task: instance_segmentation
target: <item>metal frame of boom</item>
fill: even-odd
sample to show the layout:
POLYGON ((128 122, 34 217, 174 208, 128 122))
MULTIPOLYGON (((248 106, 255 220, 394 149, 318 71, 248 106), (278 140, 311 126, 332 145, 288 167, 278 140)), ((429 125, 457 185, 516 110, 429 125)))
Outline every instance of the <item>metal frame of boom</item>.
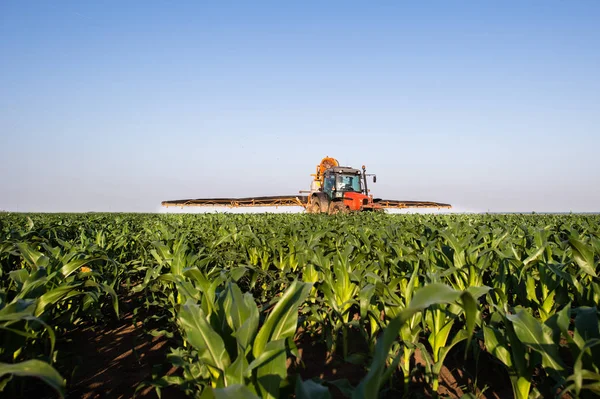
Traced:
MULTIPOLYGON (((233 198, 186 199, 182 200, 163 201, 161 205, 167 207, 174 206, 178 207, 201 206, 205 207, 216 206, 221 206, 233 208, 244 207, 266 207, 295 206, 306 207, 308 200, 308 196, 267 196, 263 197, 233 198)), ((381 200, 375 202, 383 208, 390 209, 423 208, 435 208, 440 209, 445 208, 450 209, 452 205, 448 204, 426 201, 381 200)))

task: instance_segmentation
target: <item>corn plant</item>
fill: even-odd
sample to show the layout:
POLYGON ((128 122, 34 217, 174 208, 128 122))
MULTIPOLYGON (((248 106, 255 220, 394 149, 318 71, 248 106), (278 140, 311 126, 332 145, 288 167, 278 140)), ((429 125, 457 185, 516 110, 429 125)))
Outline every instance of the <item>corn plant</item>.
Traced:
POLYGON ((263 398, 277 398, 280 387, 286 376, 286 342, 293 338, 297 325, 298 309, 308 294, 312 285, 294 281, 283 294, 273 309, 259 328, 259 310, 250 293, 243 294, 236 284, 230 282, 215 302, 212 313, 205 313, 200 305, 190 300, 182 307, 178 315, 178 320, 187 340, 197 352, 198 361, 206 369, 202 375, 205 389, 219 389, 241 385, 249 387, 251 392, 263 398))

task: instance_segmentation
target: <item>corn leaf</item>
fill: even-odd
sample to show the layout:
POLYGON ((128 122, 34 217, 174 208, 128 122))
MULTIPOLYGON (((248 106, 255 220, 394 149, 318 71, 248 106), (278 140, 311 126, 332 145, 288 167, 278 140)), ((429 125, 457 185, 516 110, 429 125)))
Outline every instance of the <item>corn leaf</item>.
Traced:
POLYGON ((189 300, 181 309, 178 315, 178 320, 184 331, 187 339, 190 343, 198 352, 199 357, 204 363, 217 369, 223 372, 230 363, 230 358, 225 348, 224 342, 218 333, 214 331, 207 319, 207 317, 198 305, 189 300))
POLYGON ((200 397, 202 399, 259 399, 259 397, 246 386, 240 384, 222 388, 209 388, 205 389, 200 397))
POLYGON ((21 377, 32 377, 39 378, 54 389, 62 397, 64 397, 65 389, 65 382, 61 375, 50 365, 47 363, 39 360, 33 359, 14 364, 0 363, 0 377, 9 374, 21 377))
POLYGON ((524 310, 520 310, 517 314, 507 314, 507 319, 511 321, 518 339, 525 345, 531 348, 541 354, 543 359, 542 364, 551 371, 563 371, 565 367, 559 355, 557 346, 553 339, 551 329, 537 320, 524 310))
POLYGON ((596 269, 594 262, 594 253, 592 248, 584 243, 580 240, 574 238, 570 238, 569 241, 573 254, 574 259, 582 271, 592 276, 597 277, 595 269, 596 269))
POLYGON ((298 375, 295 388, 295 394, 297 399, 327 399, 332 398, 328 388, 311 380, 302 381, 298 375))

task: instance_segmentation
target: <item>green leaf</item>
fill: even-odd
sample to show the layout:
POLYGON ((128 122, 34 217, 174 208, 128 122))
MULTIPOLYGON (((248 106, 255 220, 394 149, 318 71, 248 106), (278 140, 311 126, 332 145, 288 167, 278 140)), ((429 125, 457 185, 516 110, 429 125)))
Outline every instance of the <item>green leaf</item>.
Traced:
POLYGON ((575 318, 575 329, 581 336, 585 341, 595 338, 600 339, 599 317, 597 309, 594 307, 583 307, 583 306, 576 309, 577 314, 575 318))
POLYGON ((17 269, 19 270, 14 270, 9 272, 9 278, 16 282, 23 285, 29 276, 29 273, 27 269, 17 269))
POLYGON ((82 292, 75 290, 82 284, 76 284, 74 285, 68 285, 60 286, 52 290, 45 293, 39 297, 36 305, 35 316, 38 317, 43 314, 47 307, 51 306, 63 300, 65 300, 74 296, 82 294, 82 292))
POLYGON ((225 385, 230 386, 238 384, 244 384, 244 377, 247 371, 248 367, 248 363, 244 352, 238 354, 238 356, 234 362, 226 368, 225 373, 225 385))
POLYGON ((200 359, 207 364, 223 372, 230 363, 230 358, 225 348, 224 341, 217 332, 215 332, 209 323, 205 314, 198 305, 189 300, 181 309, 178 315, 178 320, 184 331, 187 339, 190 343, 198 352, 200 359))
POLYGON ((223 282, 225 281, 225 276, 221 273, 213 279, 209 280, 201 271, 194 267, 195 268, 190 268, 184 269, 183 274, 196 284, 198 289, 203 293, 202 300, 202 308, 206 314, 211 314, 215 311, 216 291, 217 287, 223 282))
POLYGON ((580 240, 572 238, 570 238, 569 243, 571 247, 574 259, 579 266, 581 270, 588 274, 592 276, 597 277, 595 270, 594 257, 594 253, 592 248, 584 243, 580 240))
POLYGON ((261 396, 267 398, 277 398, 279 394, 279 387, 286 374, 285 339, 294 335, 297 329, 298 307, 304 302, 313 284, 294 281, 282 295, 256 336, 252 350, 254 357, 258 359, 262 353, 274 350, 282 350, 281 354, 276 356, 270 361, 258 368, 257 373, 261 396))
POLYGON ((202 399, 261 399, 257 395, 250 390, 247 386, 241 385, 234 385, 229 387, 221 388, 211 388, 209 387, 205 389, 200 397, 202 399))
POLYGON ((425 286, 416 291, 409 305, 409 309, 422 310, 434 304, 452 303, 458 300, 463 293, 441 283, 433 283, 425 286))
POLYGON ((230 270, 228 274, 230 278, 234 281, 238 281, 244 276, 247 271, 247 267, 240 266, 230 270))
POLYGON ((487 294, 492 288, 487 286, 470 286, 467 288, 467 292, 469 292, 476 301, 478 299, 482 296, 487 294))
POLYGON ((24 259, 34 270, 40 267, 47 267, 49 260, 46 256, 32 248, 29 244, 25 243, 17 243, 16 245, 21 255, 24 259))
POLYGON ((590 370, 584 369, 583 360, 584 355, 590 355, 591 353, 590 349, 600 345, 600 339, 590 339, 584 346, 577 357, 573 369, 573 374, 567 378, 567 381, 572 381, 573 383, 569 388, 568 386, 567 391, 574 389, 578 398, 581 390, 586 389, 594 390, 593 385, 600 383, 600 374, 590 370), (595 380, 595 382, 590 385, 584 385, 584 380, 595 380))
POLYGON ((229 326, 233 331, 233 334, 243 351, 248 347, 254 338, 259 324, 259 314, 258 309, 251 294, 249 293, 243 294, 238 286, 233 283, 228 283, 224 303, 225 318, 229 326))
POLYGON ((17 299, 14 300, 3 308, 0 309, 0 321, 9 321, 20 320, 21 318, 33 315, 35 310, 35 300, 31 299, 17 299))
POLYGON ((118 319, 119 316, 119 304, 118 297, 116 293, 112 287, 107 284, 103 283, 102 282, 101 286, 104 290, 106 292, 111 296, 112 301, 113 309, 118 319))
POLYGON ((14 364, 0 363, 0 377, 9 374, 21 377, 35 377, 40 379, 57 391, 60 396, 64 398, 65 382, 61 375, 50 365, 48 363, 34 359, 14 364))
POLYGON ((569 303, 556 313, 556 324, 558 328, 560 333, 562 333, 565 338, 569 340, 570 336, 568 330, 570 322, 570 311, 571 303, 569 303))
POLYGON ((352 385, 348 380, 344 378, 345 379, 340 379, 332 381, 326 381, 325 383, 329 386, 333 386, 337 388, 342 394, 345 397, 352 397, 355 388, 352 385))
POLYGON ((540 248, 528 257, 523 261, 523 265, 526 266, 530 263, 536 260, 544 253, 545 249, 545 247, 542 247, 540 248))
POLYGON ((279 390, 282 383, 287 375, 285 344, 285 339, 281 339, 276 341, 272 341, 267 344, 264 349, 264 353, 272 354, 267 361, 258 367, 257 372, 257 380, 260 392, 262 398, 274 399, 279 397, 279 390))
POLYGON ((484 336, 484 340, 487 351, 498 359, 508 367, 509 369, 512 368, 512 361, 510 353, 508 349, 508 344, 505 338, 501 332, 494 328, 487 326, 483 327, 484 336))
MULTIPOLYGON (((385 329, 381 338, 377 340, 374 356, 369 371, 353 392, 352 399, 377 398, 381 385, 385 382, 383 379, 386 364, 390 350, 397 337, 401 327, 412 315, 418 311, 417 309, 407 309, 399 313, 399 317, 393 318, 385 329)), ((396 357, 400 357, 403 352, 399 352, 396 357)), ((416 297, 419 292, 417 290, 416 297)))
POLYGON ((363 320, 367 318, 367 314, 371 299, 375 292, 376 286, 372 284, 368 284, 362 288, 359 293, 360 305, 360 316, 363 320))
POLYGON ((297 399, 330 399, 331 395, 329 392, 328 388, 311 380, 302 381, 299 375, 296 382, 295 393, 297 399))
POLYGON ((478 311, 477 306, 477 302, 469 292, 467 290, 461 294, 461 298, 462 304, 464 310, 466 322, 467 344, 465 350, 465 360, 467 355, 468 349, 474 330, 477 320, 478 311))
POLYGON ((438 361, 433 365, 433 369, 434 375, 438 375, 442 368, 445 358, 452 348, 462 341, 466 340, 472 336, 465 330, 459 330, 450 343, 441 348, 438 357, 438 361))
POLYGON ((559 355, 557 345, 553 340, 551 328, 541 323, 536 319, 524 310, 520 310, 517 314, 506 314, 507 319, 511 321, 518 339, 525 345, 536 351, 542 355, 542 362, 543 366, 555 371, 563 371, 565 367, 559 355))
MULTIPOLYGON (((576 314, 574 324, 574 328, 572 341, 575 342, 580 350, 592 340, 600 339, 599 319, 597 309, 594 307, 582 307, 575 308, 576 314)), ((595 345, 591 350, 591 354, 585 356, 585 363, 592 362, 594 361, 591 359, 598 359, 600 356, 600 346, 595 345)))
POLYGON ((313 284, 294 281, 283 294, 259 331, 254 342, 252 354, 255 358, 260 355, 269 341, 274 341, 289 337, 294 335, 297 329, 298 307, 303 303, 313 284))
POLYGON ((76 259, 71 261, 66 264, 60 269, 60 273, 66 278, 78 269, 83 266, 97 259, 76 259))
MULTIPOLYGON (((31 315, 32 308, 30 307, 20 312, 15 302, 13 302, 0 311, 0 321, 5 322, 0 327, 0 328, 25 336, 29 336, 29 334, 25 331, 18 330, 16 331, 8 327, 17 322, 24 321, 38 323, 44 327, 48 334, 50 341, 50 354, 54 353, 55 344, 56 340, 55 333, 51 326, 41 319, 31 315), (14 309, 14 312, 9 312, 14 309)), ((40 338, 39 332, 31 338, 40 338)))
POLYGON ((264 365, 275 359, 279 356, 286 351, 285 346, 285 340, 281 340, 277 341, 273 341, 269 342, 261 354, 251 362, 248 366, 246 371, 247 376, 251 371, 264 365))
POLYGON ((154 257, 159 264, 164 264, 162 263, 170 261, 174 258, 170 250, 163 242, 156 241, 151 244, 156 248, 150 251, 150 252, 154 257))

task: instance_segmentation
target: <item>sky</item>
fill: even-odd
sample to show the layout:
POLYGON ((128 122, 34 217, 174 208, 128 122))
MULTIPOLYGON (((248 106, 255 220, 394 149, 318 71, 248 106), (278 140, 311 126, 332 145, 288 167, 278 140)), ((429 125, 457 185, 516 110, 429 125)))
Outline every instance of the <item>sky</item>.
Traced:
POLYGON ((163 199, 286 195, 309 189, 311 176, 320 159, 328 155, 351 167, 366 165, 369 172, 377 174, 377 183, 369 185, 374 196, 389 199, 449 202, 457 212, 600 212, 600 1, 595 0, 318 2, 244 1, 59 1, 0 1, 0 210, 59 212, 103 211, 120 212, 160 212, 163 199))

